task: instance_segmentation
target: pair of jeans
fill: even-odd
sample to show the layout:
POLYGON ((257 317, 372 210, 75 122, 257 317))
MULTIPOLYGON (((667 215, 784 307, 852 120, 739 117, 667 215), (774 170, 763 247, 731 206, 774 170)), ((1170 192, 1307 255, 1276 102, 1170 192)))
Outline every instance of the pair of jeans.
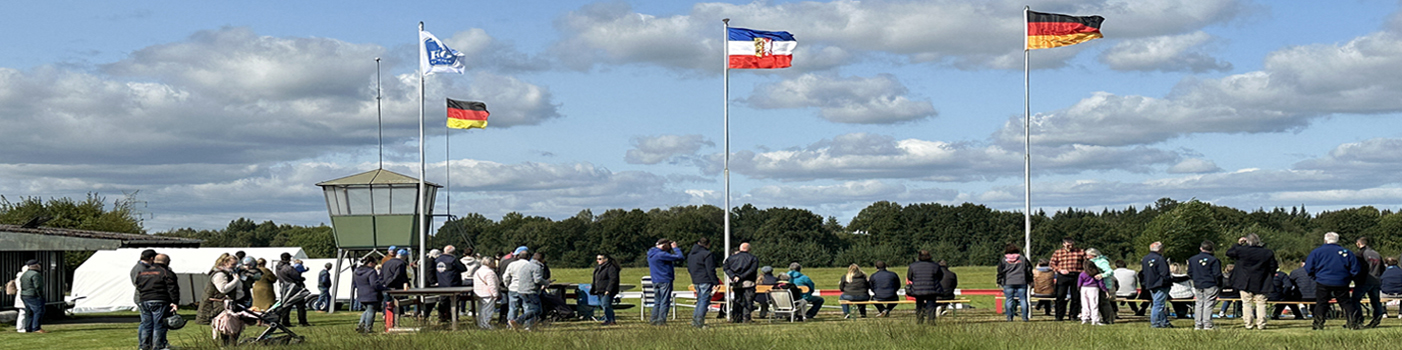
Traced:
POLYGON ((477 321, 479 328, 489 330, 494 328, 490 323, 491 319, 496 313, 496 296, 480 297, 479 295, 478 300, 478 309, 476 315, 477 321))
POLYGON ((138 304, 140 315, 140 323, 138 329, 138 337, 139 349, 146 350, 151 350, 168 349, 169 345, 167 339, 167 329, 164 320, 169 314, 171 303, 157 300, 158 301, 143 301, 138 304))
POLYGON ((524 299, 522 298, 522 294, 508 291, 507 294, 507 304, 508 308, 506 320, 515 320, 523 311, 523 306, 524 299))
POLYGON ((672 302, 672 283, 668 282, 664 283, 653 283, 654 292, 653 301, 653 309, 651 315, 650 324, 659 325, 665 324, 667 315, 672 302))
POLYGON ((1214 328, 1212 317, 1220 291, 1220 287, 1210 287, 1206 288, 1193 288, 1195 298, 1193 311, 1195 328, 1210 329, 1214 328))
POLYGON ((820 310, 821 306, 825 303, 825 299, 821 297, 815 295, 811 295, 805 299, 808 303, 809 306, 805 315, 805 319, 813 319, 817 315, 820 310))
POLYGON ((371 332, 373 328, 376 313, 381 307, 382 303, 374 302, 369 303, 362 303, 363 311, 357 326, 357 328, 367 333, 371 332))
POLYGON ((1364 284, 1353 289, 1351 301, 1354 305, 1355 311, 1352 316, 1356 323, 1362 324, 1363 316, 1362 312, 1363 310, 1362 301, 1365 296, 1370 299, 1370 304, 1372 317, 1371 324, 1379 323, 1383 317, 1385 317, 1386 311, 1380 300, 1380 285, 1376 284, 1364 284))
POLYGON ((517 298, 523 310, 514 321, 528 329, 532 327, 536 322, 541 312, 540 297, 538 293, 518 293, 512 292, 513 298, 513 303, 518 303, 517 298))
POLYGON ((1242 291, 1241 294, 1244 305, 1243 319, 1246 329, 1264 329, 1269 317, 1266 304, 1268 298, 1266 294, 1259 294, 1246 291, 1242 291))
POLYGON ((1004 305, 1005 315, 1010 322, 1017 314, 1015 306, 1020 306, 1021 310, 1021 318, 1025 321, 1029 320, 1029 315, 1028 284, 1018 284, 1016 285, 1007 285, 1003 286, 1003 291, 1005 299, 1004 305))
POLYGON ((1066 316, 1078 314, 1081 306, 1079 300, 1079 291, 1080 287, 1076 285, 1079 277, 1079 272, 1055 275, 1055 287, 1054 291, 1055 305, 1055 318, 1058 322, 1064 320, 1066 316))
POLYGON ((1150 289, 1151 298, 1152 302, 1150 312, 1151 327, 1159 328, 1171 326, 1168 320, 1167 304, 1168 296, 1170 288, 1166 287, 1150 289))
POLYGON ((696 285, 696 302, 694 311, 692 317, 692 326, 699 327, 704 326, 704 322, 705 316, 708 311, 712 296, 712 294, 714 284, 705 283, 696 285))
POLYGON ((332 307, 331 297, 330 292, 328 288, 319 288, 320 295, 319 293, 317 300, 317 305, 321 305, 323 306, 316 311, 329 312, 332 307))
POLYGON ((598 295, 600 305, 603 315, 603 322, 610 323, 615 323, 616 319, 613 304, 614 295, 606 292, 605 293, 598 295))
MULTIPOLYGON (((854 295, 844 294, 839 297, 840 300, 855 301, 870 301, 870 296, 865 294, 861 295, 854 295)), ((856 305, 862 318, 867 316, 866 309, 866 305, 862 304, 856 305)), ((846 304, 842 304, 841 307, 844 315, 850 315, 850 310, 851 306, 846 304)))
POLYGON ((21 297, 23 303, 29 314, 29 321, 25 328, 26 332, 35 332, 42 329, 40 325, 40 321, 43 317, 45 304, 42 296, 38 296, 34 297, 21 297))

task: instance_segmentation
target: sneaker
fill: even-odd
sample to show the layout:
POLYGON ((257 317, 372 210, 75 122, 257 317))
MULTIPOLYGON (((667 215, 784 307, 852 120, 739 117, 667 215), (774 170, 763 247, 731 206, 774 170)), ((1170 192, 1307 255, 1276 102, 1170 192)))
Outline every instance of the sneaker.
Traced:
POLYGON ((844 314, 844 319, 851 319, 852 317, 852 315, 850 314, 846 314, 845 316, 844 314))

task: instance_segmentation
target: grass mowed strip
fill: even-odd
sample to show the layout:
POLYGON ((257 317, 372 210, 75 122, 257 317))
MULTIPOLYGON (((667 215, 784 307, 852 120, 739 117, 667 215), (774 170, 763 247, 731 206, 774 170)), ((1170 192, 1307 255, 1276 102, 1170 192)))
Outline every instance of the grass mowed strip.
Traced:
MULTIPOLYGON (((533 332, 504 330, 484 331, 476 329, 465 317, 459 331, 450 332, 437 325, 419 333, 362 335, 353 332, 360 312, 310 313, 308 318, 316 326, 293 328, 307 343, 277 347, 291 349, 367 350, 520 348, 541 349, 809 349, 855 348, 860 349, 899 349, 922 348, 983 349, 1029 348, 1038 349, 1280 349, 1284 348, 1355 349, 1394 349, 1397 337, 1402 335, 1402 323, 1391 318, 1378 329, 1351 331, 1341 329, 1339 320, 1331 320, 1328 331, 1310 331, 1310 320, 1271 321, 1265 331, 1244 331, 1240 319, 1217 319, 1218 331, 1194 331, 1190 320, 1173 320, 1178 329, 1150 329, 1144 317, 1128 317, 1111 326, 1092 326, 1071 322, 1052 322, 1048 317, 1034 316, 1033 322, 1004 322, 1002 315, 992 313, 992 297, 974 297, 974 308, 941 318, 934 326, 915 325, 913 313, 905 305, 890 318, 842 319, 840 313, 828 309, 814 321, 798 323, 758 320, 752 324, 729 324, 709 314, 707 330, 688 327, 691 308, 678 308, 678 318, 663 327, 650 326, 638 319, 636 309, 619 311, 620 326, 602 327, 595 322, 558 322, 540 326, 533 332)), ((74 320, 44 326, 52 333, 42 335, 0 332, 0 343, 9 349, 132 349, 136 344, 137 314, 128 312, 81 316, 74 320)), ((171 344, 182 349, 217 349, 210 336, 210 328, 191 323, 184 329, 170 332, 171 344)), ((994 288, 992 267, 954 268, 961 278, 961 288, 994 288)), ((812 269, 808 272, 822 289, 834 289, 843 269, 812 269)), ((555 269, 555 278, 562 282, 588 282, 588 269, 555 269)), ((255 337, 264 327, 250 326, 242 336, 255 337)), ((625 269, 625 276, 646 274, 646 269, 625 269)), ((182 315, 193 319, 194 310, 181 310, 182 315)), ((678 276, 685 286, 690 278, 678 276)), ((891 269, 903 275, 904 267, 891 269)), ((828 301, 836 306, 835 297, 828 301)))

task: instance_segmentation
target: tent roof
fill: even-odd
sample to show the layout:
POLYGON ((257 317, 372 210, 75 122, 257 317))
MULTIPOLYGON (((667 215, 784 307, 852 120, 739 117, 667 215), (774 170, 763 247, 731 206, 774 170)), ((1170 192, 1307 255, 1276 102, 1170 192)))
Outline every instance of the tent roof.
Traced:
MULTIPOLYGON (((419 179, 387 170, 383 169, 377 169, 341 178, 322 182, 315 185, 320 186, 335 186, 358 185, 391 184, 415 184, 419 183, 419 179)), ((442 186, 428 182, 424 182, 427 186, 442 187, 442 186)))

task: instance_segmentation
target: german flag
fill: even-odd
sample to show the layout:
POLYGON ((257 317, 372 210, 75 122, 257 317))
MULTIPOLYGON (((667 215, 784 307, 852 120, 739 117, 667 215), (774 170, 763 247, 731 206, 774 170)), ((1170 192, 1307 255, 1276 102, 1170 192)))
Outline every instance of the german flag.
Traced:
POLYGON ((447 103, 447 126, 450 128, 465 129, 476 128, 485 128, 487 124, 487 120, 489 115, 485 103, 472 101, 461 101, 450 99, 446 99, 447 103))
POLYGON ((1073 16, 1058 14, 1042 13, 1028 10, 1026 15, 1027 29, 1027 49, 1042 49, 1073 45, 1103 37, 1099 30, 1104 18, 1100 16, 1073 16))

